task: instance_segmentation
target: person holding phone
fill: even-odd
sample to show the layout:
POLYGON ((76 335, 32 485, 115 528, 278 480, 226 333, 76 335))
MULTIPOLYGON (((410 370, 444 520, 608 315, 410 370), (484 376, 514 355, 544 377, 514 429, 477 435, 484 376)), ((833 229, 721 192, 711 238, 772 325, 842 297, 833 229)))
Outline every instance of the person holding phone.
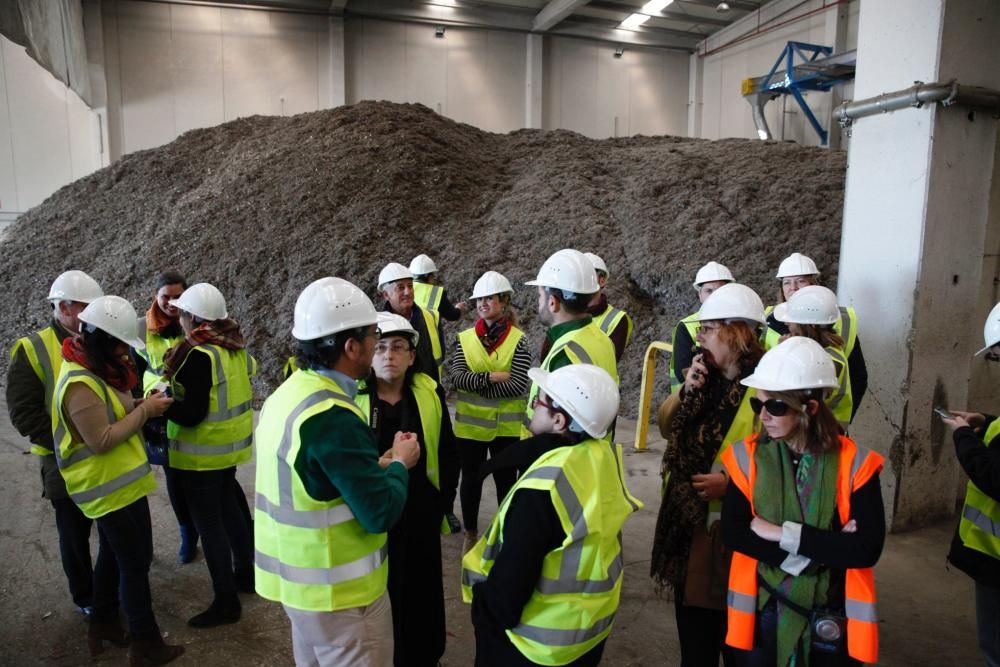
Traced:
MULTIPOLYGON (((975 581, 976 608, 978 643, 988 666, 1000 665, 1000 536, 997 529, 1000 522, 1000 419, 983 413, 937 408, 936 412, 945 424, 954 430, 954 442, 959 463, 969 477, 960 520, 949 551, 948 561, 975 581)), ((986 353, 988 360, 1000 362, 1000 302, 989 313, 984 329, 984 347, 977 352, 976 356, 986 353)))
MULTIPOLYGON (((670 378, 671 392, 679 391, 684 382, 685 375, 697 350, 696 339, 699 317, 699 311, 681 319, 674 328, 672 339, 673 350, 670 359, 670 378)), ((699 269, 692 286, 698 294, 699 303, 703 304, 712 293, 724 285, 734 282, 735 278, 727 267, 715 261, 710 261, 699 269)))
POLYGON ((658 587, 669 587, 674 596, 676 617, 683 667, 716 666, 722 651, 725 631, 725 588, 728 570, 728 551, 723 543, 718 525, 727 482, 719 456, 728 445, 753 433, 753 413, 749 401, 754 392, 739 382, 752 373, 763 353, 759 340, 759 328, 764 324, 764 309, 760 297, 746 285, 729 283, 714 291, 701 306, 697 339, 702 351, 694 356, 679 394, 679 404, 670 424, 661 470, 665 483, 655 531, 650 573, 658 587))

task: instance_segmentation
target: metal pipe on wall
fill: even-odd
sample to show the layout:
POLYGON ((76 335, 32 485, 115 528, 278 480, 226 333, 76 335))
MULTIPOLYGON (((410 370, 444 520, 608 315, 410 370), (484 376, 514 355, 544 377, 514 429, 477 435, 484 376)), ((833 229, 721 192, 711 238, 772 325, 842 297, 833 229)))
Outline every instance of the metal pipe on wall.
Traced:
POLYGON ((858 118, 910 107, 919 107, 929 103, 941 103, 945 106, 956 104, 978 108, 992 109, 1000 111, 1000 91, 983 87, 960 85, 955 81, 924 84, 919 82, 909 88, 858 101, 846 101, 835 109, 833 113, 834 118, 846 127, 858 118))

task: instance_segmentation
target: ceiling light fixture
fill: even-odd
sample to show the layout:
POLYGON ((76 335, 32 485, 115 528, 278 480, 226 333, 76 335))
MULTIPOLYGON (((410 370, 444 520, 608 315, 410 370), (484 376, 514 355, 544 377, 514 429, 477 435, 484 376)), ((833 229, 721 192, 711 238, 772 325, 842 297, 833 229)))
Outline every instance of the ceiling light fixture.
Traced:
POLYGON ((441 25, 438 25, 435 30, 435 37, 438 38, 443 38, 445 35, 445 26, 441 25))
POLYGON ((650 18, 649 16, 644 14, 635 13, 630 15, 624 20, 623 20, 619 26, 620 29, 635 30, 638 28, 650 18))
POLYGON ((639 11, 646 14, 657 14, 671 4, 672 4, 673 0, 650 0, 645 3, 639 11))
POLYGON ((730 7, 729 3, 724 0, 718 4, 715 11, 722 13, 730 11, 731 7, 730 7))
POLYGON ((615 51, 614 53, 614 57, 616 58, 620 58, 623 56, 625 49, 623 46, 618 46, 615 51))

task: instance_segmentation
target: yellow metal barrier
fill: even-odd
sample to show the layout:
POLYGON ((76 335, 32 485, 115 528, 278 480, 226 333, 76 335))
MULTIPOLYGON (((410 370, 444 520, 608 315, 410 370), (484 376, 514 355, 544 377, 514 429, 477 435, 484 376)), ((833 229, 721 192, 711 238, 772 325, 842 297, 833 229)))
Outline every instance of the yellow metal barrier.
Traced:
POLYGON ((644 357, 637 421, 636 426, 634 448, 639 451, 645 451, 647 447, 647 440, 655 371, 659 352, 665 352, 672 353, 673 349, 670 343, 658 341, 652 341, 647 348, 644 357))

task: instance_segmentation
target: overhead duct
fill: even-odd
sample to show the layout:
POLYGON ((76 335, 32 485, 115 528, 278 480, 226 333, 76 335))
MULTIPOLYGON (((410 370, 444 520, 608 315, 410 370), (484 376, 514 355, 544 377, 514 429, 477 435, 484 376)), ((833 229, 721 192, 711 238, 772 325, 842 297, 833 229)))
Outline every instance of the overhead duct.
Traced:
POLYGON ((846 101, 834 110, 833 116, 843 126, 849 126, 858 118, 911 107, 917 108, 929 103, 940 103, 944 106, 959 105, 1000 111, 1000 91, 983 87, 962 85, 954 81, 948 82, 925 83, 919 82, 909 88, 858 101, 846 101))
POLYGON ((0 34, 26 49, 28 55, 59 80, 76 92, 85 103, 92 106, 92 94, 88 70, 81 0, 4 0, 0 5, 0 34))

